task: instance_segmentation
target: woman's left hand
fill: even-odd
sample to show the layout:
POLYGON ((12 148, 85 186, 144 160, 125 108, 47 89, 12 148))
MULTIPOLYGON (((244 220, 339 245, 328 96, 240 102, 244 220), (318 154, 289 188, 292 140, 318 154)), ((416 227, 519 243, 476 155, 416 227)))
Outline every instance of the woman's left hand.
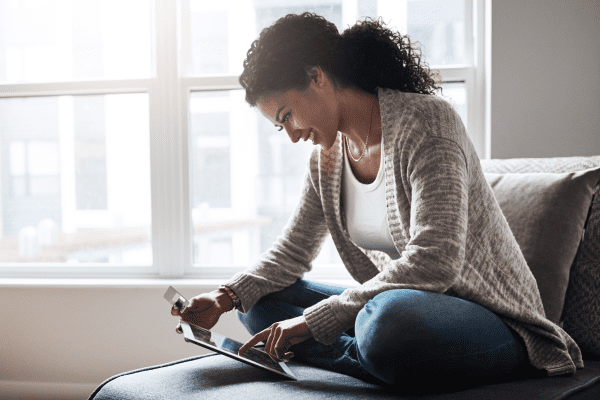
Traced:
POLYGON ((268 328, 262 331, 257 334, 239 349, 240 356, 251 347, 262 341, 266 342, 264 350, 271 358, 277 362, 286 361, 294 356, 293 352, 288 351, 291 346, 311 338, 312 334, 309 329, 303 315, 295 318, 279 322, 272 325, 268 328))

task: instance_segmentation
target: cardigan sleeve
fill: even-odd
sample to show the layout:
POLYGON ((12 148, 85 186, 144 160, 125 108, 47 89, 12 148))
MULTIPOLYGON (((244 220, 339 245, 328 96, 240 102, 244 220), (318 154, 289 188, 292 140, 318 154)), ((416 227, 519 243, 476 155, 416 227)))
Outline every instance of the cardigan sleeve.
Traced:
POLYGON ((324 216, 320 198, 314 186, 311 171, 316 171, 316 153, 313 153, 308 166, 301 195, 295 210, 290 217, 282 233, 276 240, 269 250, 262 254, 258 262, 253 266, 235 275, 224 285, 232 289, 241 301, 242 312, 247 313, 260 298, 270 293, 281 290, 293 284, 312 268, 312 262, 319 253, 328 232, 324 216))
POLYGON ((395 260, 389 267, 358 287, 348 289, 339 296, 330 297, 305 310, 304 316, 315 339, 326 344, 332 343, 337 336, 353 325, 358 313, 368 301, 381 292, 396 289, 414 289, 442 293, 449 289, 460 276, 465 257, 468 219, 468 169, 466 157, 458 144, 452 140, 436 136, 429 136, 409 154, 401 178, 396 178, 397 183, 404 182, 395 192, 398 196, 405 195, 410 207, 410 237, 399 259, 395 260))

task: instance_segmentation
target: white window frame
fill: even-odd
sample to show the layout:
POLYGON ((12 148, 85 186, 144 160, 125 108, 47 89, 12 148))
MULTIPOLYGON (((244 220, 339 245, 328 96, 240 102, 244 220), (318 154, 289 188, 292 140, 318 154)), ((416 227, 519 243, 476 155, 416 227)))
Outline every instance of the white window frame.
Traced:
MULTIPOLYGON (((179 60, 178 23, 182 19, 180 2, 171 0, 154 0, 151 13, 154 23, 152 35, 153 45, 152 53, 153 77, 148 79, 110 80, 0 85, 0 98, 49 96, 145 93, 149 94, 151 199, 152 215, 151 234, 153 265, 144 266, 92 264, 74 265, 59 263, 32 264, 21 263, 0 263, 0 278, 175 278, 226 279, 244 268, 238 266, 192 267, 193 243, 190 192, 190 150, 188 111, 191 91, 241 89, 236 76, 204 77, 181 77, 179 60)), ((439 71, 444 82, 464 82, 468 100, 468 131, 481 158, 489 158, 490 105, 490 22, 491 0, 466 0, 467 21, 466 31, 475 33, 467 36, 468 46, 473 65, 446 67, 430 66, 439 71)), ((336 279, 336 270, 344 266, 320 266, 319 278, 336 279)))

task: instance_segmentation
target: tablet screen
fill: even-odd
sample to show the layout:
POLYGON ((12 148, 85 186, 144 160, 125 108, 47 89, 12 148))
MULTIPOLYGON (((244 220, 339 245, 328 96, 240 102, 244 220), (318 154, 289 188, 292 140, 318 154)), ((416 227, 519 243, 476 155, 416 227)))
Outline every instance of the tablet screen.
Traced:
POLYGON ((237 353, 243 344, 227 337, 192 324, 181 321, 181 325, 186 339, 207 348, 212 349, 220 353, 251 365, 256 366, 284 375, 293 379, 296 379, 287 366, 283 363, 279 363, 271 359, 266 352, 252 347, 241 356, 237 353))

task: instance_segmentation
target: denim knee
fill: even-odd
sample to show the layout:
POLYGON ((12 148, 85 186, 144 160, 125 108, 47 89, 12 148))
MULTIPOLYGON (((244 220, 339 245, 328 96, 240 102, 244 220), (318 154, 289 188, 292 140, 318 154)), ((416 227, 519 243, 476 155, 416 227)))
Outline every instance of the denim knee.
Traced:
POLYGON ((255 335, 270 326, 265 320, 264 315, 266 312, 263 307, 259 302, 246 313, 245 314, 239 311, 236 311, 238 319, 243 325, 246 329, 251 335, 255 335))
POLYGON ((499 372, 497 363, 507 364, 509 370, 517 353, 511 350, 514 345, 514 340, 506 325, 492 312, 477 304, 441 294, 415 290, 403 289, 383 292, 368 302, 358 315, 355 324, 358 358, 364 368, 374 375, 389 383, 394 383, 398 377, 410 377, 422 371, 435 371, 443 375, 451 376, 460 364, 476 364, 479 371, 473 371, 472 374, 499 372))
POLYGON ((252 326, 251 317, 247 314, 245 314, 239 311, 235 311, 238 319, 246 329, 249 333, 254 335, 250 327, 252 326))
MULTIPOLYGON (((398 363, 393 361, 398 358, 405 359, 413 359, 421 353, 420 349, 423 336, 417 333, 423 329, 427 319, 417 308, 413 307, 413 303, 423 297, 423 292, 417 290, 402 289, 382 292, 369 301, 358 314, 355 325, 358 358, 364 368, 374 375, 389 383, 390 367, 398 363)), ((394 371, 393 376, 402 372, 394 371)))

